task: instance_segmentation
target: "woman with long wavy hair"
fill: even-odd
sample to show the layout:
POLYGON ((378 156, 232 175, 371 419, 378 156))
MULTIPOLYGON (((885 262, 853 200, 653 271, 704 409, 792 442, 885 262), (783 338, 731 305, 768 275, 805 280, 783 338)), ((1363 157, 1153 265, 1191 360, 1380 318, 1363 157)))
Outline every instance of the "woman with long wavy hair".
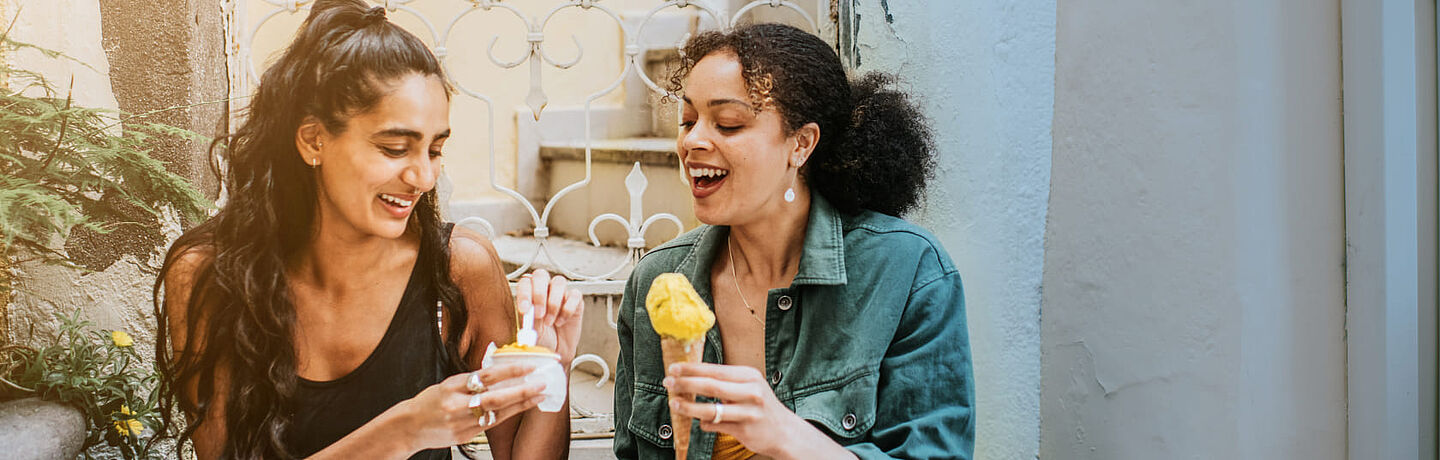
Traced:
POLYGON ((386 20, 384 9, 356 0, 318 0, 291 45, 263 75, 244 122, 228 141, 227 201, 215 216, 183 234, 169 249, 154 290, 158 327, 157 361, 163 369, 162 414, 179 409, 189 422, 179 437, 191 441, 199 458, 449 458, 449 448, 485 432, 496 458, 555 458, 565 455, 569 433, 568 410, 544 414, 534 407, 542 400, 540 383, 486 391, 487 386, 532 370, 518 365, 479 368, 487 344, 514 342, 516 309, 534 312, 539 344, 557 351, 565 369, 574 356, 582 308, 578 291, 566 288, 564 279, 539 271, 522 279, 513 298, 494 247, 481 235, 442 222, 434 189, 449 128, 449 91, 439 62, 419 39, 386 20))

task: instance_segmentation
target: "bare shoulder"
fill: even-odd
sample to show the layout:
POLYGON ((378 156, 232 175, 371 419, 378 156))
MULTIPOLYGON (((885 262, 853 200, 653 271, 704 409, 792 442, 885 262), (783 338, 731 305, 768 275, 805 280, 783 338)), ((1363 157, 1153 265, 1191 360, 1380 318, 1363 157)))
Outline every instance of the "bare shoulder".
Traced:
POLYGON ((485 349, 485 343, 512 343, 516 324, 514 307, 509 284, 497 251, 489 239, 477 232, 457 225, 453 229, 450 240, 450 263, 451 277, 464 297, 468 317, 460 351, 471 368, 479 368, 482 357, 479 351, 485 349))
POLYGON ((164 269, 164 281, 168 288, 189 288, 194 281, 198 273, 207 268, 213 263, 215 255, 214 247, 207 243, 174 248, 167 256, 166 265, 164 269))
POLYGON ((450 242, 450 263, 452 275, 456 282, 463 286, 469 282, 488 279, 492 277, 504 278, 503 267, 497 251, 494 246, 488 238, 476 231, 457 225, 452 232, 450 242))
MULTIPOLYGON (((215 258, 215 250, 213 245, 206 243, 184 245, 176 245, 166 256, 166 262, 161 271, 164 299, 160 306, 164 315, 160 319, 170 334, 171 345, 176 349, 185 348, 192 328, 204 321, 205 314, 203 309, 192 305, 191 297, 195 290, 195 286, 204 272, 211 269, 215 258), (196 325, 187 326, 194 320, 196 325)), ((199 346, 203 340, 198 340, 192 345, 199 346)))

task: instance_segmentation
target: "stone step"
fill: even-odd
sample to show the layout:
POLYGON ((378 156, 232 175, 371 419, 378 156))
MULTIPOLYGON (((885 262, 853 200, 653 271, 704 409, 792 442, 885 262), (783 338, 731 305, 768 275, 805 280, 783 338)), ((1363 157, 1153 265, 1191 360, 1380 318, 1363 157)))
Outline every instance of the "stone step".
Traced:
MULTIPOLYGON (((542 268, 552 273, 562 273, 559 269, 560 264, 583 275, 593 276, 605 274, 622 265, 628 265, 629 251, 624 248, 612 246, 595 246, 587 241, 576 240, 574 235, 552 235, 545 240, 546 250, 540 250, 540 241, 531 235, 520 236, 502 235, 492 240, 507 273, 519 268, 527 263, 532 263, 526 272, 542 268)), ((630 266, 609 277, 613 279, 624 279, 629 276, 630 266)))
MULTIPOLYGON (((616 458, 612 448, 614 439, 608 437, 593 439, 575 439, 571 440, 569 459, 574 460, 612 460, 616 458)), ((467 448, 473 458, 487 460, 494 459, 487 446, 477 446, 473 448, 467 448)), ((452 455, 452 460, 465 460, 468 458, 455 451, 452 455)))
MULTIPOLYGON (((615 139, 594 139, 590 143, 592 161, 629 165, 637 161, 644 165, 664 166, 678 168, 675 138, 638 137, 615 139)), ((540 142, 540 157, 542 161, 584 161, 586 143, 582 141, 570 141, 568 142, 540 142)))

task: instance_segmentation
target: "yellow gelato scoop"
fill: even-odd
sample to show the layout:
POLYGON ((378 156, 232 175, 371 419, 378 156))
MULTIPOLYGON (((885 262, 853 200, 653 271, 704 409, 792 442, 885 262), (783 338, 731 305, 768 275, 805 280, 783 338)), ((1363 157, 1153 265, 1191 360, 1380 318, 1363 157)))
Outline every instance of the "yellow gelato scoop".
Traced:
POLYGON ((693 341, 701 338, 714 324, 715 316, 684 275, 677 273, 664 273, 655 278, 646 297, 646 306, 653 328, 659 335, 671 337, 683 341, 693 341))
POLYGON ((554 354, 554 352, 546 347, 534 345, 525 345, 516 343, 503 346, 496 350, 495 353, 535 353, 554 354))

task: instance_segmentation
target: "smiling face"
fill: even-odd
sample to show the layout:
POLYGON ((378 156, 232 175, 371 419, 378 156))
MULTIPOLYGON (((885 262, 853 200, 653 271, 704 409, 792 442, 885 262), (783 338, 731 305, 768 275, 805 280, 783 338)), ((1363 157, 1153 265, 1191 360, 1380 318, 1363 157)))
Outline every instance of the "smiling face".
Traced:
POLYGON ((706 56, 697 62, 684 81, 683 114, 676 148, 691 185, 695 215, 703 223, 714 225, 741 225, 775 215, 786 205, 794 205, 783 200, 785 190, 793 186, 797 195, 805 194, 804 183, 796 177, 796 170, 813 147, 812 125, 788 134, 781 115, 771 104, 756 112, 743 73, 743 67, 732 52, 717 52, 706 56))
POLYGON ((318 121, 304 124, 300 128, 301 153, 308 163, 318 160, 319 191, 317 221, 322 228, 362 237, 398 238, 402 235, 421 195, 434 189, 440 170, 441 150, 449 134, 449 101, 444 86, 438 77, 413 73, 387 84, 389 91, 372 109, 350 117, 343 132, 337 133, 326 131, 318 121))

